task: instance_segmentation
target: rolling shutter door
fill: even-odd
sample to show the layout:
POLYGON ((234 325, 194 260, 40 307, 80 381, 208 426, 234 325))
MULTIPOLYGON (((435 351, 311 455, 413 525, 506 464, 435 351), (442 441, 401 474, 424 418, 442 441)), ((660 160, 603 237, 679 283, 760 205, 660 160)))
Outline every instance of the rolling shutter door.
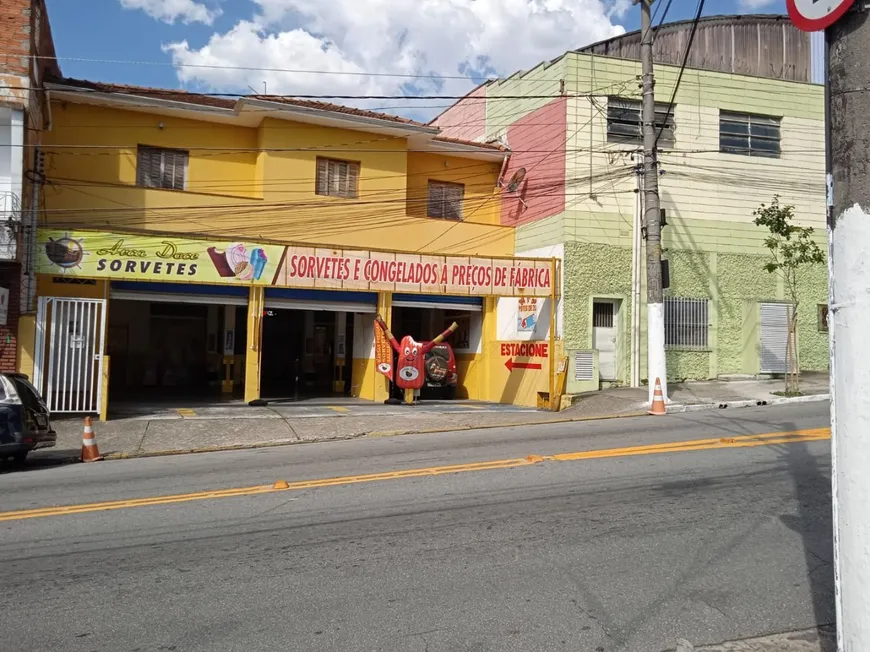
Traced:
POLYGON ((788 333, 788 322, 791 305, 782 303, 761 303, 761 365, 760 372, 765 373, 786 373, 786 356, 788 333))

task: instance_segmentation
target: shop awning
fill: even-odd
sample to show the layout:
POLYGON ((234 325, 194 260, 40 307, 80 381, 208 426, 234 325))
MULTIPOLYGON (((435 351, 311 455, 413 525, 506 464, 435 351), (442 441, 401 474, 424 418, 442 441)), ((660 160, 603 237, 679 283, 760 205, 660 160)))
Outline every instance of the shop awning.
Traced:
POLYGON ((144 282, 124 281, 112 281, 110 287, 110 297, 114 299, 168 303, 184 303, 218 305, 237 305, 246 306, 248 302, 249 291, 247 287, 238 287, 230 286, 144 282))
POLYGON ((466 311, 482 311, 483 299, 479 297, 457 296, 407 295, 409 294, 396 294, 393 298, 392 305, 396 307, 425 308, 466 311))
POLYGON ((367 292, 334 291, 314 290, 301 290, 274 288, 265 288, 265 308, 270 309, 284 309, 309 310, 366 313, 375 313, 377 309, 377 293, 367 292))

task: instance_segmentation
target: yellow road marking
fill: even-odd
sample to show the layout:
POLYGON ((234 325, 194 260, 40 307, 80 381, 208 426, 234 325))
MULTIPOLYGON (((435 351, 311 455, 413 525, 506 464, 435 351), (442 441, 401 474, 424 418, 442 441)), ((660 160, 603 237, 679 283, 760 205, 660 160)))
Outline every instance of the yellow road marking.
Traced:
POLYGON ((706 450, 763 446, 830 439, 830 428, 812 429, 723 438, 715 438, 620 448, 583 451, 545 456, 531 454, 527 457, 423 468, 410 469, 388 472, 318 479, 286 483, 280 481, 272 485, 261 485, 220 490, 83 504, 0 512, 0 522, 54 516, 121 509, 271 493, 280 491, 297 490, 447 474, 503 469, 533 465, 544 462, 564 462, 625 456, 633 456, 706 450))
POLYGON ((347 408, 342 406, 327 406, 328 408, 337 412, 344 413, 350 412, 351 411, 347 408))
POLYGON ((178 408, 177 413, 182 417, 191 417, 196 415, 195 410, 188 408, 178 408))

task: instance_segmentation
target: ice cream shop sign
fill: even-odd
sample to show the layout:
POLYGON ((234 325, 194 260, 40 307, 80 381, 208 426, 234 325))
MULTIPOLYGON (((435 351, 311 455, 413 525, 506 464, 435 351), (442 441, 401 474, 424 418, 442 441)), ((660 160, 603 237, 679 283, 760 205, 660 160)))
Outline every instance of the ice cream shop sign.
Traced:
POLYGON ((370 291, 375 290, 422 293, 509 296, 549 296, 552 289, 552 261, 547 259, 434 256, 419 254, 241 242, 217 242, 146 235, 80 231, 75 232, 40 229, 37 265, 38 273, 86 278, 102 278, 274 286, 279 287, 370 291))

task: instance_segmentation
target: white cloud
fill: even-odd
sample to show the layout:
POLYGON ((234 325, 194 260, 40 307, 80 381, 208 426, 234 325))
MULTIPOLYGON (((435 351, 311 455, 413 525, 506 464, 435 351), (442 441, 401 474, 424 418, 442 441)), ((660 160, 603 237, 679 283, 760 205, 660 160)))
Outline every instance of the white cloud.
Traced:
POLYGON ((624 29, 613 22, 627 7, 625 0, 255 0, 260 13, 238 23, 227 33, 216 33, 199 49, 185 41, 165 45, 175 64, 206 64, 215 68, 178 68, 179 81, 216 89, 259 88, 264 80, 270 93, 299 94, 463 94, 473 86, 468 74, 510 74, 591 42, 624 33, 624 29), (344 74, 322 75, 227 69, 219 66, 327 71, 344 74), (366 72, 386 73, 396 75, 434 75, 439 79, 418 79, 347 74, 366 72), (463 79, 445 79, 459 74, 463 79))
POLYGON ((179 21, 185 24, 197 22, 210 25, 221 13, 219 8, 211 9, 205 4, 191 0, 120 0, 122 7, 128 9, 141 10, 153 18, 169 23, 179 21))
POLYGON ((740 0, 739 5, 739 10, 742 12, 755 12, 761 9, 769 6, 775 4, 778 0, 740 0))

